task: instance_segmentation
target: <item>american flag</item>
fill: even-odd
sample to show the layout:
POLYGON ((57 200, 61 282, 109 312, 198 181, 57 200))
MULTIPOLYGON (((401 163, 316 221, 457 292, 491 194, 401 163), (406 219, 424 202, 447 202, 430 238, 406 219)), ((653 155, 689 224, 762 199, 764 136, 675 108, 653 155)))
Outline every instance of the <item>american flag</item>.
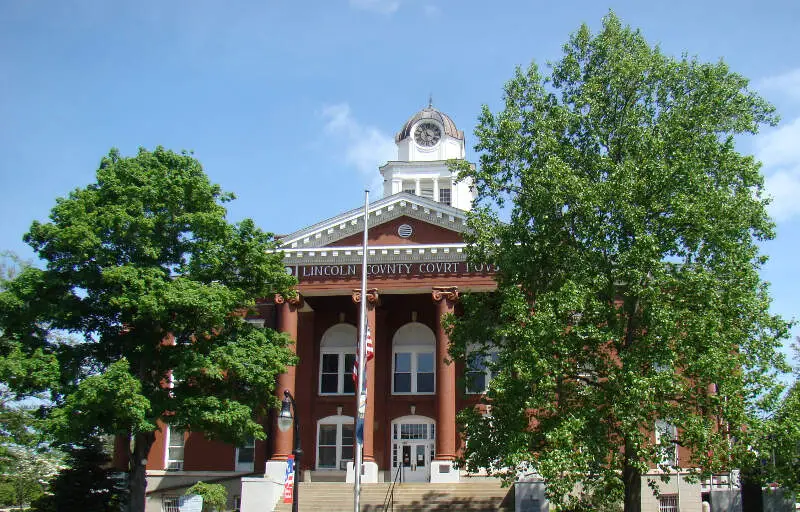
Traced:
MULTIPOLYGON (((374 358, 374 345, 371 334, 371 329, 367 325, 366 336, 366 361, 367 363, 374 358)), ((352 374, 353 382, 357 384, 358 378, 358 358, 356 358, 353 369, 352 374)))

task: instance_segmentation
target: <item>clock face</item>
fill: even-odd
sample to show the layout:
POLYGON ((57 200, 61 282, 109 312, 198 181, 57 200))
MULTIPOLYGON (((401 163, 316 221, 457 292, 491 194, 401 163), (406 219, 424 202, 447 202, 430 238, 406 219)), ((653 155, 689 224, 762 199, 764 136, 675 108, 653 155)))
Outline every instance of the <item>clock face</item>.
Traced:
POLYGON ((441 130, 435 123, 420 123, 416 128, 414 134, 415 140, 418 145, 425 147, 432 147, 441 139, 441 130))

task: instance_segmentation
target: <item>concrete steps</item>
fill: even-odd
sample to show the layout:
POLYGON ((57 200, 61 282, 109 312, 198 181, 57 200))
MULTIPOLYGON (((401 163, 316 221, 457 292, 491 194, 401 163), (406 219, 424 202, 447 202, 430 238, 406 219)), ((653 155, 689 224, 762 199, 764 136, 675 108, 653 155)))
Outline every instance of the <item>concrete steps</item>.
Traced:
MULTIPOLYGON (((448 484, 410 483, 397 483, 394 489, 394 507, 385 509, 399 512, 446 511, 451 510, 483 512, 514 510, 514 498, 512 489, 502 487, 498 479, 477 479, 448 484)), ((299 512, 327 511, 332 512, 353 512, 353 484, 313 482, 301 482, 299 489, 299 512)), ((360 500, 362 512, 382 512, 386 495, 390 487, 390 483, 362 483, 360 500)), ((275 508, 275 512, 291 512, 291 505, 281 502, 275 508)))

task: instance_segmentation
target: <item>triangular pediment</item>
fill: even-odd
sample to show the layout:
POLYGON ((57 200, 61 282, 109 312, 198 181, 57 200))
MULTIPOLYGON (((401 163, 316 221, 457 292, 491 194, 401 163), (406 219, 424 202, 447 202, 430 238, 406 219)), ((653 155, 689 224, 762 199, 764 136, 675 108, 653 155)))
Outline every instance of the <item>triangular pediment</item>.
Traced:
MULTIPOLYGON (((401 192, 381 199, 370 204, 368 208, 368 235, 370 243, 384 246, 418 244, 450 244, 463 242, 462 234, 466 226, 466 212, 462 210, 425 198, 404 192, 401 192), (408 231, 409 226, 412 232, 409 236, 404 236, 408 231)), ((360 207, 349 211, 298 231, 281 238, 281 249, 303 249, 331 247, 358 246, 362 245, 364 208, 360 207)))

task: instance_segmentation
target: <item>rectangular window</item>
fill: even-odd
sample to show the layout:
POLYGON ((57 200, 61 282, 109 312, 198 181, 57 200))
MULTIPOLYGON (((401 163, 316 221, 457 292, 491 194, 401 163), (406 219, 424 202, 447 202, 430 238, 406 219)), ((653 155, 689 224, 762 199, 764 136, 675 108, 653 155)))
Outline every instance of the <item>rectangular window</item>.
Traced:
POLYGON ((336 460, 337 442, 337 424, 327 425, 320 424, 319 429, 318 460, 318 465, 320 468, 333 469, 337 468, 336 460))
POLYGON ((166 495, 162 497, 162 512, 180 512, 180 498, 177 496, 168 496, 166 495))
POLYGON ((252 437, 247 440, 245 444, 236 448, 236 471, 253 471, 254 467, 254 461, 255 441, 252 437))
POLYGON ((338 393, 339 371, 339 354, 322 354, 321 393, 338 393))
POLYGON ((353 461, 354 457, 354 426, 350 418, 350 422, 324 423, 319 424, 317 448, 317 468, 333 470, 337 469, 344 470, 347 468, 347 463, 353 461))
POLYGON ((433 353, 421 353, 417 355, 417 383, 416 392, 421 393, 432 393, 435 391, 434 386, 434 358, 433 353))
POLYGON ((393 393, 435 393, 435 360, 433 352, 395 352, 394 356, 393 393))
POLYGON ((320 386, 319 390, 320 394, 353 394, 355 387, 352 378, 352 372, 355 359, 355 353, 334 352, 321 354, 320 367, 320 386))
POLYGON ((345 375, 343 377, 343 394, 354 394, 355 390, 355 383, 352 377, 352 370, 354 366, 356 359, 356 354, 345 354, 344 357, 345 361, 344 370, 345 375))
POLYGON ((655 426, 655 440, 656 444, 661 445, 662 455, 662 459, 660 463, 663 465, 674 466, 678 466, 677 428, 672 424, 662 420, 657 420, 655 426))
POLYGON ((441 204, 451 205, 451 189, 445 188, 439 188, 439 195, 438 202, 443 203, 441 204))
POLYGON ((412 391, 411 384, 411 363, 412 353, 396 353, 395 356, 394 381, 394 391, 398 393, 409 393, 412 391))
POLYGON ((354 425, 350 424, 342 424, 341 460, 340 465, 340 469, 346 469, 346 462, 354 460, 354 425))
POLYGON ((678 501, 678 495, 661 495, 659 498, 659 512, 679 512, 678 501))
POLYGON ((475 394, 485 393, 488 389, 490 381, 494 378, 495 374, 492 366, 497 362, 498 357, 498 353, 493 351, 487 355, 481 354, 473 354, 468 357, 467 361, 466 384, 466 393, 475 394))
POLYGON ((178 471, 183 470, 184 454, 184 432, 168 425, 167 442, 168 442, 167 459, 167 470, 173 470, 178 471))
POLYGON ((402 191, 410 194, 415 195, 415 190, 414 188, 408 188, 410 189, 405 189, 402 191))

